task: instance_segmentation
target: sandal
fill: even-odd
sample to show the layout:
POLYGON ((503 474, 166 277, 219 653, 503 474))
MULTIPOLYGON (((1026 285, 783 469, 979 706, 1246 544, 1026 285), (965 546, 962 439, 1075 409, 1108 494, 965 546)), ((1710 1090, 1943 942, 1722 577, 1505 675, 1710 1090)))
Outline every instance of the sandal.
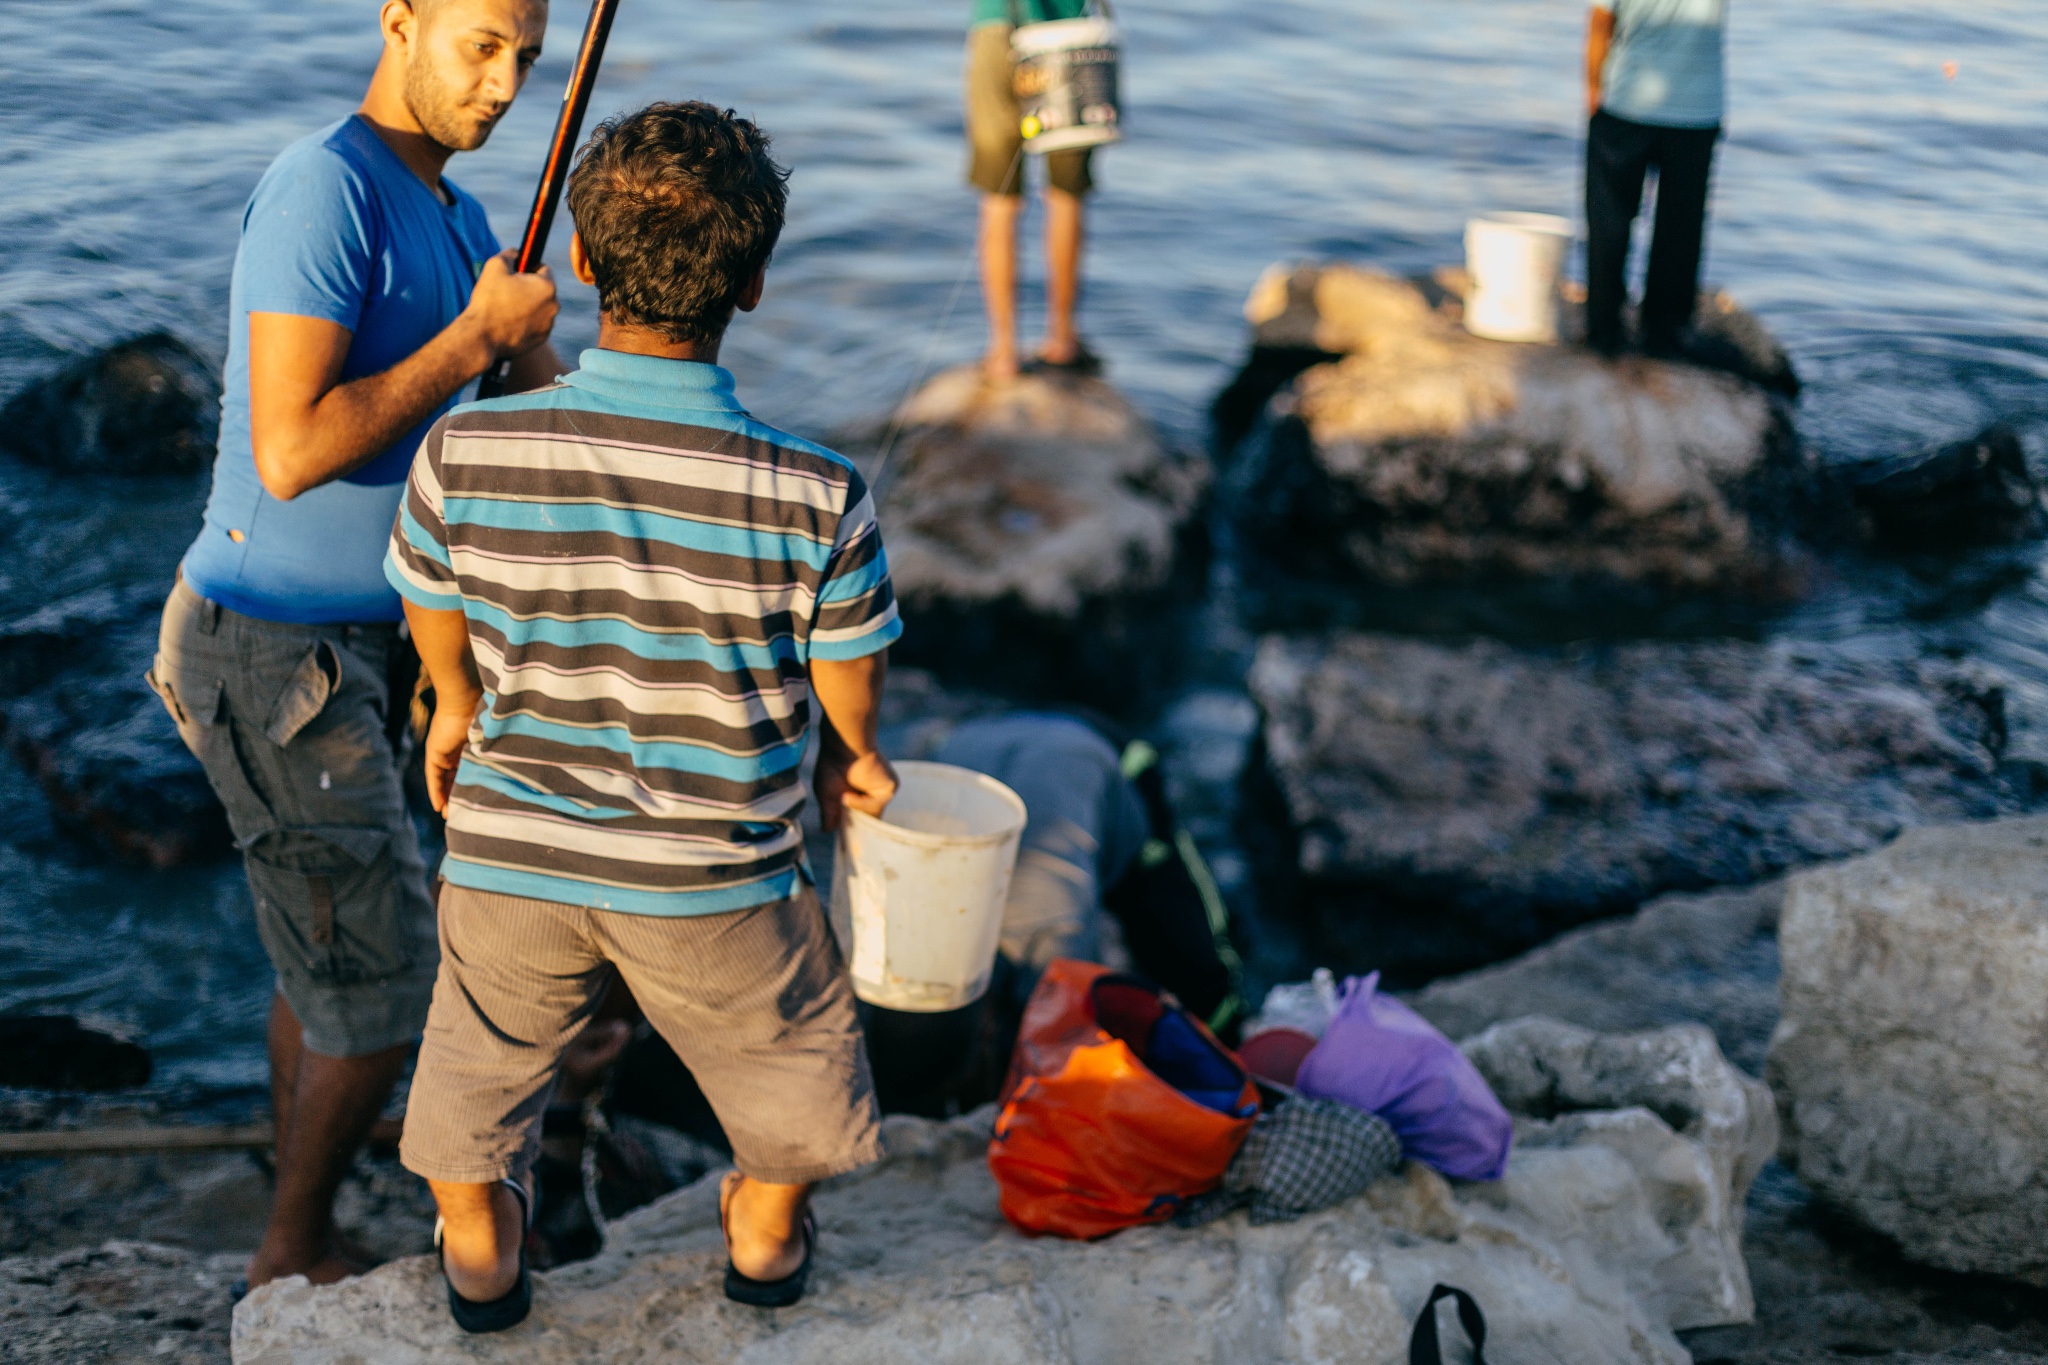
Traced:
POLYGON ((1042 355, 1034 356, 1020 366, 1020 372, 1028 374, 1062 374, 1080 377, 1095 377, 1101 375, 1103 368, 1103 361, 1083 343, 1077 343, 1076 352, 1072 359, 1065 361, 1054 361, 1042 355))
MULTIPOLYGON (((816 1242, 815 1215, 806 1207, 801 1230, 804 1238, 804 1256, 798 1267, 787 1276, 771 1281, 756 1280, 741 1273, 731 1264, 728 1238, 728 1261, 725 1271, 723 1291, 729 1300, 749 1306, 774 1309, 792 1306, 803 1298, 812 1266, 816 1242)), ((726 1218, 729 1187, 722 1186, 719 1207, 721 1234, 726 1236, 726 1218)))
MULTIPOLYGON (((532 1287, 526 1245, 532 1219, 532 1202, 524 1185, 508 1176, 500 1182, 512 1190, 521 1209, 521 1232, 518 1273, 514 1286, 500 1297, 489 1301, 474 1301, 463 1296, 447 1281, 447 1292, 451 1315, 458 1326, 467 1333, 480 1334, 502 1331, 520 1324, 529 1316, 532 1303, 532 1287)), ((433 1236, 437 1255, 441 1256, 444 1222, 437 1217, 433 1236)), ((446 1274, 444 1257, 442 1267, 445 1282, 446 1274)))

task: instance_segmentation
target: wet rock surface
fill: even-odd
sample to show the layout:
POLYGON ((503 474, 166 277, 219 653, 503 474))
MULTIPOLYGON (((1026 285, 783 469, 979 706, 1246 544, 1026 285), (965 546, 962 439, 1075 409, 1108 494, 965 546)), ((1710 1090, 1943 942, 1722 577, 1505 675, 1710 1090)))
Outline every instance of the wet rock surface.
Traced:
POLYGON ((1664 891, 1755 882, 1796 866, 1867 851, 1911 826, 2015 813, 2035 799, 2031 767, 2004 762, 2012 716, 2001 677, 1979 665, 1935 657, 1877 658, 1784 642, 1654 642, 1549 652, 1519 651, 1491 641, 1449 644, 1384 635, 1344 634, 1262 640, 1249 684, 1263 715, 1260 746, 1248 766, 1245 828, 1271 914, 1292 912, 1314 961, 1384 971, 1396 986, 1503 959, 1578 923, 1629 909, 1664 891))
POLYGON ((2039 1054, 2048 1018, 2048 819, 2034 818, 1909 832, 1882 852, 1792 878, 1781 923, 1783 1016, 1771 1045, 1768 1073, 1785 1118, 1784 1160, 1819 1194, 1897 1243, 1906 1257, 1948 1271, 1993 1273, 2048 1286, 2048 1136, 2048 1089, 2039 1054))
POLYGON ((227 1359, 231 1286, 240 1275, 247 1256, 232 1253, 205 1255, 185 1249, 132 1241, 109 1241, 56 1254, 0 1258, 0 1359, 46 1365, 159 1365, 210 1365, 227 1359))
POLYGON ((106 1091, 140 1086, 148 1081, 153 1066, 148 1051, 130 1040, 84 1026, 70 1015, 0 1016, 0 1086, 61 1090, 106 1091))
POLYGON ((1200 514, 1209 480, 1207 461, 1169 450, 1141 415, 1102 380, 1033 374, 993 386, 969 365, 941 373, 911 397, 890 422, 841 439, 873 482, 906 630, 894 656, 958 682, 1028 699, 1076 701, 1120 710, 1171 678, 1185 633, 1176 612, 1201 585, 1206 543, 1200 514))
POLYGON ((160 587, 119 592, 93 588, 0 626, 0 739, 43 788, 60 826, 92 847, 133 863, 162 869, 227 854, 231 844, 225 816, 197 760, 187 751, 162 703, 142 677, 154 655, 163 594, 160 587))
POLYGON ((1851 507, 1851 531, 1855 538, 1874 549, 1892 553, 1950 552, 2035 538, 2048 526, 2038 483, 2028 467, 2018 433, 2009 425, 1997 424, 1970 438, 1883 459, 1842 464, 1830 470, 1830 478, 1851 507))
MULTIPOLYGON (((1227 481, 1231 514, 1256 557, 1291 577, 1403 588, 1517 584, 1582 595, 1707 594, 1773 601, 1796 590, 1797 571, 1783 538, 1782 492, 1802 478, 1786 409, 1777 393, 1723 370, 1636 358, 1611 363, 1575 346, 1498 343, 1466 334, 1441 295, 1418 283, 1340 265, 1268 276, 1247 306, 1276 375, 1284 352, 1342 356, 1304 370, 1268 407, 1227 481)), ((1776 348, 1748 316, 1726 303, 1702 316, 1727 322, 1721 345, 1739 360, 1753 350, 1776 348)))
POLYGON ((189 474, 205 468, 214 454, 219 417, 220 381, 214 367, 184 342, 159 331, 125 340, 78 358, 13 395, 0 410, 0 447, 28 462, 70 473, 132 475, 189 474))
POLYGON ((333 1289, 285 1281, 256 1292, 236 1311, 235 1360, 247 1362, 422 1362, 454 1353, 501 1361, 897 1359, 1068 1363, 1180 1359, 1289 1362, 1388 1361, 1405 1357, 1409 1325, 1434 1282, 1460 1283, 1484 1303, 1493 1337, 1533 1357, 1581 1362, 1684 1362, 1672 1325, 1720 1292, 1679 1250, 1697 1220, 1738 1216, 1723 1202, 1679 1216, 1646 1161, 1678 1151, 1709 1166, 1708 1137, 1677 1134, 1644 1108, 1607 1110, 1626 1131, 1601 1132, 1588 1115, 1548 1123, 1496 1184, 1454 1187, 1418 1165, 1373 1186, 1361 1197, 1301 1221, 1253 1229, 1239 1213, 1203 1229, 1134 1228, 1094 1244, 1019 1237, 1001 1221, 985 1160, 988 1113, 944 1124, 897 1117, 886 1122, 887 1157, 876 1169, 832 1183, 818 1198, 821 1241, 812 1291, 799 1307, 773 1315, 736 1308, 720 1296, 715 1180, 682 1191, 619 1223, 604 1256, 545 1276, 528 1325, 485 1342, 459 1342, 428 1259, 403 1261, 333 1289))

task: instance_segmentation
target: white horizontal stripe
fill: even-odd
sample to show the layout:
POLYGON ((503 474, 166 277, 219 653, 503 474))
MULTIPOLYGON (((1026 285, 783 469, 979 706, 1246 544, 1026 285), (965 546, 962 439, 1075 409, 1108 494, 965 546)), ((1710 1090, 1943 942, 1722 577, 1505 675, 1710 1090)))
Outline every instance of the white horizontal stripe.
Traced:
POLYGON ((808 683, 796 679, 778 690, 753 692, 733 698, 701 683, 663 685, 637 682, 616 667, 594 666, 570 670, 530 661, 508 668, 496 645, 472 638, 480 670, 494 677, 493 695, 514 698, 528 692, 566 702, 612 699, 636 715, 698 715, 725 726, 744 729, 764 721, 783 726, 794 719, 796 709, 810 699, 808 683))
POLYGON ((519 592, 536 593, 551 591, 570 593, 616 591, 641 601, 686 604, 708 615, 726 615, 758 620, 773 614, 808 613, 814 604, 815 591, 799 583, 753 586, 705 578, 664 566, 634 564, 614 556, 544 557, 514 557, 490 554, 459 544, 450 553, 457 573, 519 592))
MULTIPOLYGON (((530 766, 540 774, 567 774, 587 789, 598 793, 615 806, 629 806, 652 818, 767 822, 787 817, 804 800, 804 788, 795 771, 789 772, 789 786, 767 792, 751 804, 731 804, 654 792, 628 773, 583 764, 534 762, 530 766)), ((580 799, 523 775, 526 762, 480 753, 473 747, 467 756, 517 783, 574 800, 580 799)))
POLYGON ((621 862, 670 867, 714 867, 756 862, 784 853, 801 843, 801 830, 792 824, 771 840, 745 844, 683 833, 655 833, 608 828, 607 822, 579 820, 542 813, 526 814, 476 806, 460 799, 450 802, 448 823, 451 831, 621 862))
POLYGON ((578 473, 653 481, 691 489, 745 495, 829 512, 844 495, 844 485, 817 476, 737 456, 537 433, 449 433, 443 441, 443 464, 578 473))
POLYGON ((815 630, 811 637, 812 644, 825 644, 842 643, 860 639, 886 627, 898 618, 897 604, 893 601, 884 612, 859 625, 831 630, 815 630))

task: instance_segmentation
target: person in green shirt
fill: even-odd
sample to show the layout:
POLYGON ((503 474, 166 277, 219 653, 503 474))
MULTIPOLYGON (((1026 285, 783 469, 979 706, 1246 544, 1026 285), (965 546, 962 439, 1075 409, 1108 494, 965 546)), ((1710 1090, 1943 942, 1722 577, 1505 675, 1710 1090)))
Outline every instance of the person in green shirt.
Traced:
POLYGON ((1082 17, 1088 0, 975 0, 965 68, 965 121, 970 149, 969 181, 981 192, 979 259, 990 341, 982 366, 989 380, 1008 380, 1024 369, 1097 373, 1101 363, 1081 342, 1075 328, 1083 237, 1083 198, 1092 188, 1089 149, 1047 153, 1047 325, 1044 341, 1033 359, 1020 365, 1016 331, 1017 228, 1024 186, 1024 161, 1019 109, 1012 84, 1011 32, 1016 25, 1082 17))

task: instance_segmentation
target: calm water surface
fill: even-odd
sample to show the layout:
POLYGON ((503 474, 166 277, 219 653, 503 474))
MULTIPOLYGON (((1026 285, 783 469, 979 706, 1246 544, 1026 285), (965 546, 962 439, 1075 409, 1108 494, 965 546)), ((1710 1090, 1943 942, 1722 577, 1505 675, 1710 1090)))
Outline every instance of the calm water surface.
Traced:
MULTIPOLYGON (((1084 325, 1118 382, 1179 440, 1199 442, 1201 411, 1243 348, 1242 297, 1259 269, 1279 257, 1340 256, 1411 272, 1456 259, 1466 216, 1503 207, 1577 214, 1581 6, 1566 0, 1123 1, 1129 140, 1100 158, 1084 325)), ((1770 322, 1807 378, 1801 429, 1828 456, 1870 454, 1965 433, 2000 415, 2021 419, 2039 460, 2048 404, 2048 10, 2036 0, 1735 0, 1730 40, 1731 120, 1718 167, 1707 274, 1770 322)), ((246 194, 279 147, 351 109, 375 60, 374 0, 7 0, 0 26, 0 394, 76 350, 161 326, 218 357, 236 228, 246 194)), ((767 126, 794 172, 790 221, 763 308, 738 326, 726 353, 749 403, 767 419, 815 436, 889 406, 931 366, 968 358, 979 344, 979 310, 968 276, 974 200, 960 184, 959 61, 965 3, 834 5, 808 0, 626 0, 594 110, 693 96, 731 105, 767 126)), ((221 1087, 258 1081, 268 976, 234 865, 153 876, 104 865, 58 838, 32 784, 0 764, 0 1008, 94 1013, 141 1030, 167 1079, 221 1087)), ((0 465, 0 617, 94 585, 164 582, 196 525, 203 483, 83 484, 0 465)), ((1853 638, 1872 650, 1916 648, 1933 636, 1996 661, 2033 689, 2048 685, 2048 584, 2023 571, 2015 586, 1930 621, 1902 622, 1880 593, 1828 591, 1780 625, 1787 632, 1853 638)), ((558 0, 546 58, 490 146, 451 169, 515 239, 583 14, 579 0, 558 0)), ((1250 707, 1230 685, 1245 640, 1219 619, 1210 676, 1161 722, 1228 878, 1236 875, 1210 794, 1228 786, 1250 707)), ((571 353, 595 332, 589 293, 571 286, 557 344, 571 353)))

